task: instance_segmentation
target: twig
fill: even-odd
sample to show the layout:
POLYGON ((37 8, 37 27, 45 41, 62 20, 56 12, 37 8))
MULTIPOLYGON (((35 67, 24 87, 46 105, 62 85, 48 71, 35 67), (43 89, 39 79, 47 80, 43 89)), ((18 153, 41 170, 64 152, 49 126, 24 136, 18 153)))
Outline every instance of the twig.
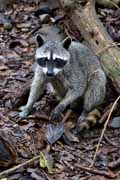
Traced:
POLYGON ((24 162, 23 163, 11 168, 0 173, 0 178, 4 176, 6 176, 11 173, 17 170, 17 169, 21 169, 20 168, 32 163, 36 160, 37 160, 41 157, 39 155, 31 159, 24 162))
POLYGON ((39 25, 37 25, 39 26, 29 32, 27 35, 26 39, 27 37, 27 39, 31 37, 30 36, 36 32, 41 28, 41 24, 39 25))
POLYGON ((117 176, 116 175, 112 173, 108 173, 108 172, 102 170, 102 171, 88 167, 83 166, 78 164, 74 165, 81 169, 93 174, 99 175, 109 178, 113 179, 117 176))
MULTIPOLYGON (((104 113, 100 119, 99 122, 99 124, 103 124, 108 116, 110 112, 111 106, 112 108, 112 103, 110 104, 109 105, 106 109, 105 107, 104 113)), ((116 106, 115 106, 113 111, 115 111, 117 107, 117 103, 116 106)))
POLYGON ((104 113, 100 119, 99 122, 99 124, 103 124, 108 116, 110 112, 110 110, 112 106, 112 103, 111 105, 110 103, 109 108, 106 108, 104 113))
POLYGON ((65 123, 67 119, 68 119, 72 112, 72 110, 70 108, 66 113, 62 121, 62 123, 65 123))
POLYGON ((48 180, 52 180, 43 170, 42 171, 44 175, 48 180))
POLYGON ((117 4, 112 1, 109 1, 109 3, 110 3, 119 10, 120 10, 120 8, 117 4))
POLYGON ((91 167, 93 167, 95 161, 98 151, 98 150, 100 146, 101 140, 102 142, 103 136, 105 131, 110 118, 115 106, 116 106, 116 105, 120 98, 120 96, 118 96, 118 97, 113 104, 111 108, 110 112, 106 121, 104 125, 104 127, 102 131, 101 135, 98 142, 96 150, 94 155, 93 160, 90 166, 91 167))
POLYGON ((35 113, 34 115, 30 115, 26 118, 29 119, 33 119, 38 120, 43 119, 41 120, 49 121, 49 117, 45 114, 35 113))
POLYGON ((34 136, 32 132, 28 132, 28 134, 29 134, 31 138, 31 142, 33 143, 33 148, 35 158, 37 154, 35 143, 34 136))
POLYGON ((103 135, 106 141, 111 145, 117 148, 119 147, 109 139, 105 133, 104 135, 103 135))
POLYGON ((97 56, 98 55, 103 52, 107 50, 112 47, 114 47, 120 45, 120 43, 113 43, 103 48, 99 51, 97 52, 97 56))
POLYGON ((47 144, 45 151, 47 153, 49 153, 51 149, 51 145, 49 144, 47 144))

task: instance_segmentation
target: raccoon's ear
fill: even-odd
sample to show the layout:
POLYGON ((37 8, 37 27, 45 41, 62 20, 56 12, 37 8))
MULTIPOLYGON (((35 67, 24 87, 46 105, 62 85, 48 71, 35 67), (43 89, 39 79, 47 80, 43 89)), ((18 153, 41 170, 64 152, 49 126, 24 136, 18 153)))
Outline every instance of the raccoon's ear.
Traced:
POLYGON ((66 49, 68 49, 72 41, 73 40, 69 37, 68 37, 64 39, 63 42, 63 47, 66 49))
POLYGON ((43 45, 44 43, 44 41, 42 37, 40 37, 42 36, 38 34, 36 37, 36 41, 39 47, 43 45))

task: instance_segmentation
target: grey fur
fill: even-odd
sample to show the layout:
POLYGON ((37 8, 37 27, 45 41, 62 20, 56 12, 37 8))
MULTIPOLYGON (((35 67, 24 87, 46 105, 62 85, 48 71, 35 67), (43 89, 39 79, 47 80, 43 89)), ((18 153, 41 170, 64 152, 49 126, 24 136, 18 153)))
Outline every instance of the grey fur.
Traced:
POLYGON ((79 122, 83 116, 84 112, 89 112, 94 108, 101 104, 103 101, 105 96, 106 86, 106 77, 97 58, 89 48, 78 42, 71 42, 70 46, 69 46, 68 50, 66 50, 61 42, 55 42, 49 41, 44 44, 36 50, 36 59, 40 56, 48 56, 49 51, 52 50, 53 54, 55 54, 68 62, 67 63, 64 67, 65 68, 61 68, 58 74, 51 78, 48 78, 44 73, 41 67, 38 65, 37 66, 32 84, 29 98, 27 104, 23 109, 22 107, 22 111, 20 114, 21 118, 27 116, 30 112, 35 101, 39 98, 43 91, 44 87, 44 85, 48 82, 50 82, 55 90, 57 94, 61 99, 60 103, 57 106, 54 110, 51 116, 53 120, 54 119, 59 116, 61 112, 65 110, 66 107, 76 101, 82 97, 84 100, 84 111, 81 116, 79 119, 79 122))

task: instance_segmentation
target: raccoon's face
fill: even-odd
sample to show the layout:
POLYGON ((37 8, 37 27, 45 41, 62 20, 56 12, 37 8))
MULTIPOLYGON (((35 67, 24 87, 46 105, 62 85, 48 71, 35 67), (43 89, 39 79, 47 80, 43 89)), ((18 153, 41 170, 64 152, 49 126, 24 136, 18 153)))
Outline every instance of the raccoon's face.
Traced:
POLYGON ((39 36, 38 34, 36 39, 39 46, 36 51, 36 53, 35 57, 39 65, 42 69, 44 73, 45 74, 50 77, 57 75, 60 71, 62 71, 65 66, 69 63, 70 55, 68 51, 67 50, 71 42, 71 38, 68 38, 63 41, 63 43, 49 41, 45 43, 40 35, 39 36))

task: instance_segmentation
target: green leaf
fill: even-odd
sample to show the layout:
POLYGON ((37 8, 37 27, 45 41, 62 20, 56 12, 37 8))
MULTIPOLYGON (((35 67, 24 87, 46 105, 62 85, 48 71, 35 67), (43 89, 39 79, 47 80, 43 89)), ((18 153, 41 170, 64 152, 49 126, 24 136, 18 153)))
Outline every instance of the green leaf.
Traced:
POLYGON ((43 169, 44 168, 46 167, 46 163, 45 160, 46 162, 45 157, 43 153, 44 152, 40 152, 40 165, 43 169))
POLYGON ((53 157, 47 153, 44 154, 43 152, 40 152, 40 167, 45 168, 47 168, 49 173, 52 174, 53 172, 53 157))

